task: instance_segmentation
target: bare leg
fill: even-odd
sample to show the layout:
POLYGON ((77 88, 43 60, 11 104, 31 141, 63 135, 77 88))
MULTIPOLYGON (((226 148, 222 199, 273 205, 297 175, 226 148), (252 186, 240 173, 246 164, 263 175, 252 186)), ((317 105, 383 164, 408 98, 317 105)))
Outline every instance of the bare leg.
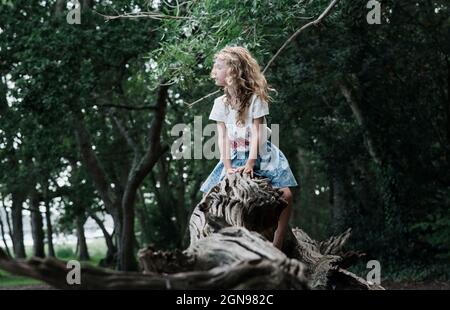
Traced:
POLYGON ((293 198, 292 193, 288 187, 284 188, 279 189, 284 192, 282 197, 288 202, 288 206, 282 211, 279 218, 277 230, 275 232, 274 236, 273 245, 279 249, 281 249, 283 244, 284 239, 288 225, 292 209, 292 204, 293 198))

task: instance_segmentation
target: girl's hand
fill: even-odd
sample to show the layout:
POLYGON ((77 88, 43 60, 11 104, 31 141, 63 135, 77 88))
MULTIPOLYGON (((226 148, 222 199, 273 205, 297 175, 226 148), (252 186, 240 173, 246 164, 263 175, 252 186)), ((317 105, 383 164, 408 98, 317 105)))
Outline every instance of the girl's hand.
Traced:
POLYGON ((243 173, 248 174, 253 178, 254 174, 253 165, 252 165, 248 163, 244 166, 240 167, 237 168, 237 172, 239 172, 239 173, 243 171, 243 173))
POLYGON ((246 164, 244 171, 244 173, 250 174, 251 178, 255 177, 254 176, 253 166, 247 166, 246 164))
POLYGON ((236 172, 236 169, 234 168, 229 167, 231 168, 226 168, 226 173, 228 174, 232 174, 236 172))

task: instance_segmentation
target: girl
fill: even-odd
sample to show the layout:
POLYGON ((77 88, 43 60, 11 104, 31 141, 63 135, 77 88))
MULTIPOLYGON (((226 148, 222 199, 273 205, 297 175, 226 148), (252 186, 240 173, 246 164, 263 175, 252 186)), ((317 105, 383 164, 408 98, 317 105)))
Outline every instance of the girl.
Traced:
POLYGON ((277 229, 274 235, 273 245, 281 249, 290 215, 292 203, 292 194, 289 188, 298 185, 286 159, 284 155, 276 146, 265 140, 259 129, 265 127, 265 115, 269 114, 268 104, 269 100, 267 82, 257 62, 245 47, 227 46, 215 54, 213 68, 211 72, 211 76, 219 87, 223 87, 224 95, 215 99, 209 119, 217 121, 219 148, 221 160, 216 166, 201 187, 201 191, 206 193, 223 179, 226 173, 248 173, 252 176, 257 175, 269 178, 274 188, 280 188, 283 192, 283 198, 288 202, 288 207, 283 210, 280 216, 277 229), (266 150, 270 152, 258 152, 258 150, 266 150))

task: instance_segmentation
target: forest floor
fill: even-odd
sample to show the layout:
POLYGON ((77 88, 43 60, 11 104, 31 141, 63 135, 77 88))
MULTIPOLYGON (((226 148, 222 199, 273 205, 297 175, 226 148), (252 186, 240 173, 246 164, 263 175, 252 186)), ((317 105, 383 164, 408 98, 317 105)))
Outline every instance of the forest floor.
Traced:
POLYGON ((450 290, 450 282, 446 281, 439 281, 433 280, 431 281, 407 281, 397 282, 387 281, 381 284, 387 289, 392 290, 450 290))
MULTIPOLYGON (((413 280, 407 280, 397 281, 382 279, 382 286, 389 290, 450 290, 450 281, 436 280, 417 281, 413 280)), ((54 288, 44 283, 37 280, 12 275, 0 270, 0 290, 53 290, 54 288)), ((91 255, 91 259, 88 263, 96 267, 106 251, 106 247, 102 240, 96 240, 88 244, 91 255)), ((62 245, 57 247, 57 257, 64 260, 78 259, 77 258, 74 252, 74 246, 62 245)), ((361 274, 363 272, 354 270, 355 274, 361 274)), ((408 278, 403 275, 402 279, 408 278)), ((26 250, 31 251, 31 248, 26 250)))
MULTIPOLYGON (((390 290, 450 290, 450 282, 442 281, 409 281, 397 282, 387 281, 381 284, 387 289, 390 290)), ((20 285, 22 284, 7 286, 0 286, 0 290, 51 290, 55 289, 48 285, 40 283, 30 284, 20 285)))
MULTIPOLYGON (((52 287, 40 281, 29 278, 12 275, 0 269, 0 290, 44 290, 53 289, 52 287)), ((103 239, 94 239, 88 240, 88 247, 90 255, 91 261, 83 262, 94 266, 97 266, 100 260, 105 256, 106 250, 106 246, 103 239)), ((74 260, 79 260, 75 251, 76 244, 70 243, 63 243, 61 244, 55 244, 55 250, 57 258, 65 261, 74 260)), ((31 256, 33 250, 31 246, 25 246, 27 257, 31 256)))

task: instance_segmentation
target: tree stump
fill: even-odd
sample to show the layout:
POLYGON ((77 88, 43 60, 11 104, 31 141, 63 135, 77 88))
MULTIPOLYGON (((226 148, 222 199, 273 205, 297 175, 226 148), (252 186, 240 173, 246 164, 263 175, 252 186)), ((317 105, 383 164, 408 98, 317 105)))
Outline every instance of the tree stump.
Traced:
POLYGON ((343 252, 343 246, 350 236, 350 229, 340 235, 321 242, 313 240, 299 228, 291 229, 287 234, 282 251, 274 247, 271 241, 277 226, 278 218, 286 203, 281 197, 282 192, 272 187, 268 179, 238 174, 226 175, 223 181, 211 189, 194 209, 190 219, 190 246, 183 251, 159 251, 151 247, 139 251, 138 256, 143 273, 122 272, 86 266, 81 269, 81 285, 68 285, 66 279, 68 270, 65 263, 53 258, 33 258, 27 261, 12 260, 0 249, 0 268, 10 272, 42 280, 58 288, 95 289, 384 289, 380 286, 369 282, 344 269, 353 261, 364 255, 357 252, 343 252))

